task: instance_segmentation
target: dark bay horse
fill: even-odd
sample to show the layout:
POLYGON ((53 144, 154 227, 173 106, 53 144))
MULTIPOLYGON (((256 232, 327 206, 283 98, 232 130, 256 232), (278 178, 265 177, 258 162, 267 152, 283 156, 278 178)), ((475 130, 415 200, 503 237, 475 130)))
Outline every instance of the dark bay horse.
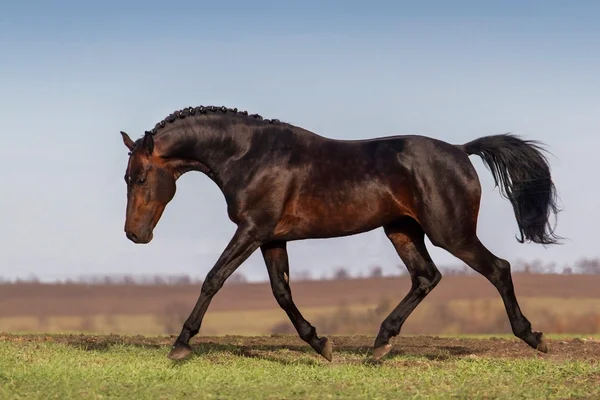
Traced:
POLYGON ((211 300, 227 279, 253 252, 260 248, 267 268, 273 293, 279 305, 286 312, 301 338, 326 359, 332 360, 332 343, 325 337, 320 337, 294 304, 289 283, 289 270, 286 243, 294 240, 340 237, 382 228, 410 273, 412 284, 410 291, 382 323, 374 344, 372 358, 379 359, 390 351, 390 338, 399 334, 404 321, 442 278, 429 255, 424 242, 425 234, 434 245, 446 250, 480 273, 496 287, 504 303, 513 333, 533 348, 543 352, 549 350, 541 332, 533 332, 516 299, 509 262, 494 255, 481 243, 476 234, 481 191, 477 174, 468 155, 479 155, 490 170, 503 196, 512 203, 520 235, 519 241, 553 245, 560 240, 550 223, 551 214, 557 215, 556 191, 540 144, 508 134, 482 137, 460 146, 421 136, 396 136, 364 140, 336 140, 323 137, 299 127, 224 107, 200 106, 174 112, 135 142, 126 133, 120 132, 130 155, 125 176, 127 187, 126 236, 135 243, 148 243, 166 206, 175 195, 177 178, 189 171, 201 171, 217 184, 226 199, 228 216, 237 226, 234 235, 204 280, 198 300, 167 357, 181 360, 191 352, 190 339, 199 332, 203 318, 211 300))

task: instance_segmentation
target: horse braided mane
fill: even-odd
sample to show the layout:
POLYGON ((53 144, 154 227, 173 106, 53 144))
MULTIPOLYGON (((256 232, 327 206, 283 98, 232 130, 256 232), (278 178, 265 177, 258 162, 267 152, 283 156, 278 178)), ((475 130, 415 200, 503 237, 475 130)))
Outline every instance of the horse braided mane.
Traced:
POLYGON ((154 135, 168 124, 172 123, 179 119, 181 119, 198 114, 202 114, 219 113, 224 114, 228 113, 246 116, 253 119, 273 124, 280 123, 280 121, 276 119, 266 119, 258 114, 249 114, 248 111, 241 111, 236 108, 230 108, 223 106, 199 106, 195 107, 189 107, 175 111, 155 125, 153 129, 146 132, 154 135))

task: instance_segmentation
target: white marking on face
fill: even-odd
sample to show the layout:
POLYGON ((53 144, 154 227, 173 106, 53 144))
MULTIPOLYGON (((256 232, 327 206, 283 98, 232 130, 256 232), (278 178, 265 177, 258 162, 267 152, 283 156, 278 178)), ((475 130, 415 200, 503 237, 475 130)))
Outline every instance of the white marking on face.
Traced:
POLYGON ((288 276, 284 271, 283 276, 286 283, 290 282, 289 281, 288 276))

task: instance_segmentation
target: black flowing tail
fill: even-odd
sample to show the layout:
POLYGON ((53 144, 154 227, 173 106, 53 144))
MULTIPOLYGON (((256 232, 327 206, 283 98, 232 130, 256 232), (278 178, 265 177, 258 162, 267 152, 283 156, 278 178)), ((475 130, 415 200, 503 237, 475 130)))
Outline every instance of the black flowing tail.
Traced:
POLYGON ((491 172, 496 184, 502 195, 512 203, 519 229, 521 238, 517 240, 521 243, 529 241, 541 244, 557 244, 561 238, 554 233, 554 229, 550 224, 550 214, 557 215, 559 211, 557 204, 556 189, 552 181, 548 161, 542 153, 543 149, 538 142, 524 140, 510 134, 482 137, 460 146, 467 154, 481 157, 485 165, 491 172))

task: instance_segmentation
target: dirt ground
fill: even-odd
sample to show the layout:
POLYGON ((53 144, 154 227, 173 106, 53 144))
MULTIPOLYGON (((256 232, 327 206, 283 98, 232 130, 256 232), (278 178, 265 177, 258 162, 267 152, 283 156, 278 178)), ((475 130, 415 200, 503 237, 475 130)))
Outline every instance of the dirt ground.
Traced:
MULTIPOLYGON (((392 342, 394 346, 389 355, 416 356, 441 361, 451 358, 526 358, 539 357, 553 361, 582 360, 596 362, 600 361, 600 340, 592 338, 546 339, 549 346, 549 352, 545 354, 537 352, 518 339, 506 338, 473 339, 469 338, 425 336, 400 336, 392 342)), ((227 351, 241 356, 256 357, 267 356, 275 351, 284 349, 294 352, 313 354, 313 350, 295 335, 274 335, 257 337, 235 336, 216 337, 204 336, 197 336, 190 341, 197 356, 213 351, 227 351)), ((104 336, 90 335, 22 335, 0 334, 0 341, 11 341, 19 343, 35 343, 50 342, 64 344, 86 350, 102 350, 114 346, 132 346, 148 348, 164 348, 166 354, 175 337, 155 337, 108 335, 104 336)), ((373 337, 365 336, 332 336, 334 353, 349 353, 367 356, 373 343, 373 337)))

